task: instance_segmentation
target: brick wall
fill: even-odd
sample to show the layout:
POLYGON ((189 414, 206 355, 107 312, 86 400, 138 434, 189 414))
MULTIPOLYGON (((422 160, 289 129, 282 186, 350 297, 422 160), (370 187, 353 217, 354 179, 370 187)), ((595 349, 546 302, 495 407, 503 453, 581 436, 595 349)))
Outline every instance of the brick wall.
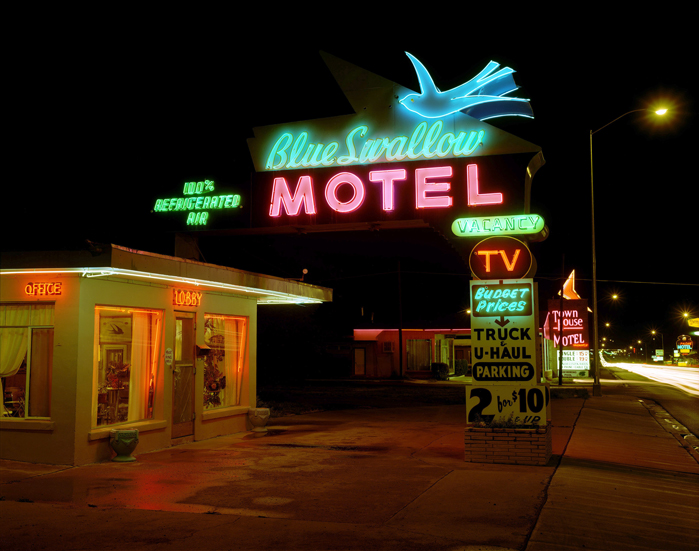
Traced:
POLYGON ((535 465, 546 465, 551 457, 552 450, 551 427, 550 422, 547 426, 534 429, 510 428, 493 428, 465 427, 465 462, 535 465))

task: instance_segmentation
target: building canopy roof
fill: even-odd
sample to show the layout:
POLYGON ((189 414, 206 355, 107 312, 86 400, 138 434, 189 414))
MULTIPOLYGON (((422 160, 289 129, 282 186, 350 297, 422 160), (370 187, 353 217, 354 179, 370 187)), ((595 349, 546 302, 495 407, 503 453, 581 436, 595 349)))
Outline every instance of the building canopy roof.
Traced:
POLYGON ((291 279, 280 278, 197 261, 131 249, 115 245, 93 245, 92 249, 83 251, 2 252, 0 275, 24 273, 48 274, 63 273, 75 273, 87 278, 103 277, 123 279, 148 280, 218 291, 256 299, 258 304, 301 304, 332 302, 332 289, 309 284, 291 279))

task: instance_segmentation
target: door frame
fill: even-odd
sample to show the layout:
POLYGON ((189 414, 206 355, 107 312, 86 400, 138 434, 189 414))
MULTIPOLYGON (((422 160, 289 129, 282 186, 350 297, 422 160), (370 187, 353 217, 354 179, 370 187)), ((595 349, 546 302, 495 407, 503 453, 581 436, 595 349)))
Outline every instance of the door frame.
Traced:
POLYGON ((171 440, 187 437, 193 437, 194 433, 196 382, 196 312, 176 311, 174 313, 175 328, 174 333, 174 354, 173 361, 171 390, 172 394, 171 427, 171 440), (177 321, 181 319, 192 320, 191 337, 191 366, 192 370, 191 377, 191 397, 190 395, 192 416, 191 420, 179 423, 175 423, 175 408, 176 402, 175 395, 176 391, 175 382, 176 384, 175 370, 178 364, 176 357, 177 321))

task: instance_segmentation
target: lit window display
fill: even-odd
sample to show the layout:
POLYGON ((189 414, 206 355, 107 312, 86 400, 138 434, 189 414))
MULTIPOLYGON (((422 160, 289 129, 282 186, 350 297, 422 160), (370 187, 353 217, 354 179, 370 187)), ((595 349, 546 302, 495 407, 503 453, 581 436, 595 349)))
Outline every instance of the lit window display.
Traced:
POLYGON ((28 418, 50 418, 51 384, 53 356, 54 320, 54 304, 21 304, 0 304, 0 372, 3 401, 1 413, 3 417, 28 418))
POLYGON ((150 419, 153 417, 153 397, 155 382, 158 376, 160 343, 162 332, 163 311, 100 306, 96 308, 95 355, 97 386, 96 425, 106 425, 150 419))
POLYGON ((211 349, 205 360, 204 383, 204 408, 209 409, 213 408, 240 405, 247 336, 247 329, 248 319, 244 317, 205 314, 205 344, 211 349))

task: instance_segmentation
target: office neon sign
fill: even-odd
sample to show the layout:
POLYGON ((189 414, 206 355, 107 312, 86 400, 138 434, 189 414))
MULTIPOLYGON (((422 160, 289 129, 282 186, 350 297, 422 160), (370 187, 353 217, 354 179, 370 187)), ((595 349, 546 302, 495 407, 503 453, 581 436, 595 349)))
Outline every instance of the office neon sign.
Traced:
MULTIPOLYGON (((480 189, 477 164, 470 164, 466 166, 465 174, 456 174, 450 164, 439 166, 421 167, 410 171, 404 168, 369 171, 367 182, 354 172, 344 171, 333 175, 325 182, 319 183, 323 188, 322 196, 330 209, 339 213, 347 213, 357 211, 364 204, 369 186, 374 186, 381 195, 381 210, 386 211, 394 210, 395 196, 399 189, 412 188, 415 209, 427 209, 448 208, 453 205, 453 198, 450 194, 453 179, 458 178, 465 180, 467 206, 503 204, 503 194, 499 192, 481 193, 480 189)), ((316 187, 317 183, 311 175, 300 174, 292 193, 288 179, 282 176, 274 178, 271 192, 269 212, 269 217, 279 217, 284 213, 290 216, 297 216, 302 213, 313 215, 318 212, 316 187)))
POLYGON ((32 297, 39 296, 59 296, 63 294, 62 282, 31 282, 26 284, 24 290, 25 294, 32 297))

